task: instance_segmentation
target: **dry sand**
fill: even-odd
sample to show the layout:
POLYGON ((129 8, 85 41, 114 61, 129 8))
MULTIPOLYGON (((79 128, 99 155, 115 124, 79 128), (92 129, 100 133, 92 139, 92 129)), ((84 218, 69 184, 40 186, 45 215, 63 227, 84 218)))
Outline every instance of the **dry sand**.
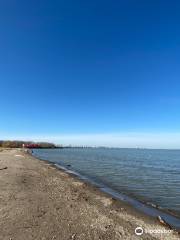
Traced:
POLYGON ((157 229, 160 230, 168 230, 168 228, 163 226, 155 219, 144 215, 135 210, 127 204, 113 199, 106 194, 101 192, 96 188, 62 171, 58 170, 50 164, 47 164, 20 150, 0 150, 0 240, 28 240, 32 239, 43 240, 50 240, 54 239, 63 240, 109 240, 128 239, 132 240, 141 239, 161 239, 166 240, 175 239, 180 239, 179 235, 173 231, 170 233, 145 233, 140 236, 136 236, 134 232, 135 228, 141 226, 145 231, 157 229))

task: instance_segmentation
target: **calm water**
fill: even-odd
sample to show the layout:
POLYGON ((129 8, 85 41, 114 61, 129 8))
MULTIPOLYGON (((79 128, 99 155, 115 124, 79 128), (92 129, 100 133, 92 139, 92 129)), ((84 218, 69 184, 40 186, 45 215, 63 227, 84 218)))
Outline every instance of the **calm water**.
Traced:
POLYGON ((132 149, 90 149, 74 149, 69 148, 65 149, 45 150, 34 150, 34 154, 42 159, 49 160, 62 166, 66 167, 70 164, 69 168, 76 171, 82 175, 84 175, 97 182, 101 183, 114 190, 147 202, 155 204, 165 209, 170 209, 176 212, 180 217, 180 150, 154 150, 132 149))

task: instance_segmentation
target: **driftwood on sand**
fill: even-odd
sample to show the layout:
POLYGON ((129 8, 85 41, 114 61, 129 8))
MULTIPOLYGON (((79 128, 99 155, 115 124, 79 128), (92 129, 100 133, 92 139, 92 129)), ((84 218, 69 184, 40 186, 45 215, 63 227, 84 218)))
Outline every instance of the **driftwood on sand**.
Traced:
POLYGON ((4 170, 8 168, 6 167, 2 167, 4 168, 0 168, 0 170, 4 170))

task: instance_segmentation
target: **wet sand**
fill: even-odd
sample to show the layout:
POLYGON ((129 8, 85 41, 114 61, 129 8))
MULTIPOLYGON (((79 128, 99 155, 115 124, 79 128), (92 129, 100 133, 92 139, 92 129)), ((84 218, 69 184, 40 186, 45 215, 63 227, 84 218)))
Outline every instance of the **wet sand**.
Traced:
POLYGON ((95 187, 80 180, 62 171, 57 169, 52 165, 39 160, 21 150, 0 150, 0 240, 28 240, 32 239, 43 240, 49 240, 53 239, 64 240, 89 240, 148 239, 180 239, 180 235, 174 231, 163 233, 145 233, 150 230, 167 231, 169 228, 160 224, 158 220, 145 215, 137 211, 127 204, 116 200, 107 194, 100 191, 95 187), (134 231, 136 227, 142 227, 144 232, 141 236, 137 236, 134 231))

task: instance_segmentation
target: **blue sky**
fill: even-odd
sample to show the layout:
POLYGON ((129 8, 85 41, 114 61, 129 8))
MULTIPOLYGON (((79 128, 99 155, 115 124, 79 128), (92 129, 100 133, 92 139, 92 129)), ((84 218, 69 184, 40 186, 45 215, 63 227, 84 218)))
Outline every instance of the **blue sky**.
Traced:
POLYGON ((125 146, 168 147, 180 148, 180 95, 180 1, 141 1, 137 0, 117 1, 93 1, 38 1, 12 1, 8 0, 0 2, 0 101, 1 105, 0 118, 0 138, 9 138, 50 139, 56 142, 79 144, 125 146))

